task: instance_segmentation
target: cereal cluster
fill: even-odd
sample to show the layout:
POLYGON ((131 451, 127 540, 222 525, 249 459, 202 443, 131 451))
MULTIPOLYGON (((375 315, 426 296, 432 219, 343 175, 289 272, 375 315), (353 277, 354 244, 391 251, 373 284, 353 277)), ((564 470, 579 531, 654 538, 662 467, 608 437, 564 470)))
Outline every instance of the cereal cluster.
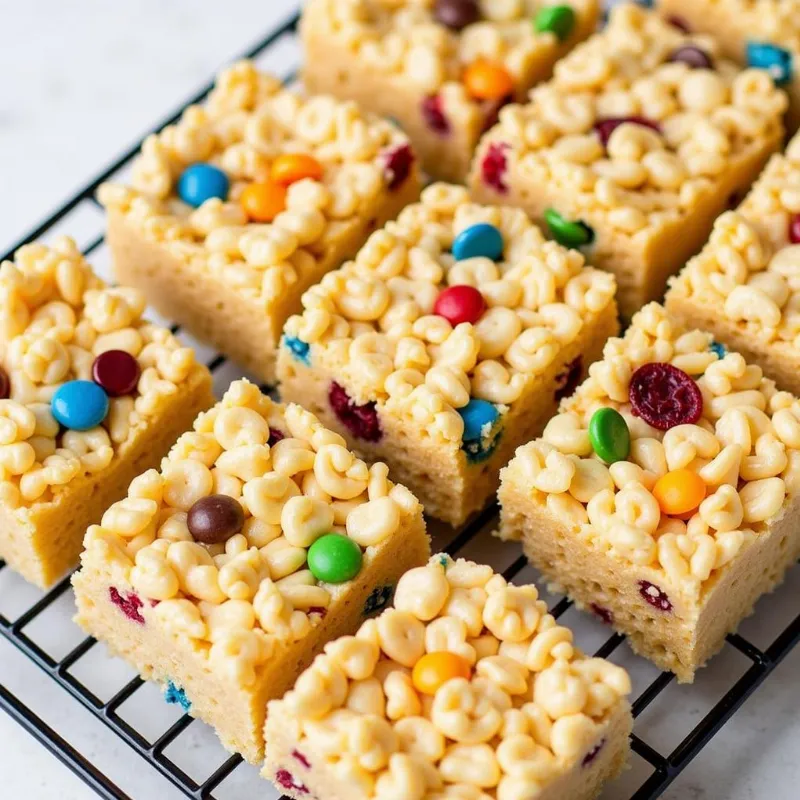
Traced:
POLYGON ((316 542, 331 534, 355 548, 358 562, 367 560, 420 507, 408 489, 387 480, 388 468, 380 462, 369 467, 344 447, 344 441, 298 405, 277 405, 246 380, 234 382, 218 405, 198 417, 193 430, 182 436, 162 463, 161 471, 151 470, 134 479, 127 498, 109 507, 100 523, 87 531, 83 564, 107 573, 111 582, 129 585, 142 597, 152 601, 152 617, 172 635, 191 644, 208 661, 243 686, 254 685, 258 669, 281 643, 299 641, 320 621, 333 601, 345 590, 344 582, 324 583, 316 579, 310 557, 316 542))
POLYGON ((793 140, 785 155, 774 157, 754 188, 737 211, 724 214, 717 220, 708 245, 692 260, 674 283, 674 292, 708 306, 719 307, 724 317, 742 326, 744 331, 765 342, 780 340, 800 346, 800 135, 793 140))
POLYGON ((779 392, 758 366, 748 365, 739 354, 722 352, 706 332, 681 330, 671 323, 660 305, 651 303, 636 315, 624 339, 610 339, 606 346, 603 361, 593 365, 586 381, 547 426, 541 439, 519 448, 514 464, 535 498, 587 542, 628 563, 659 568, 688 593, 696 592, 761 534, 800 489, 800 401, 787 392, 779 392), (632 406, 632 374, 645 363, 662 370, 682 371, 696 382, 699 403, 693 407, 695 423, 652 426, 632 406), (599 409, 615 409, 624 420, 630 435, 625 456, 601 460, 593 443, 592 418, 599 409))
POLYGON ((394 607, 362 625, 356 635, 330 642, 283 700, 271 705, 270 715, 281 709, 304 760, 324 759, 333 776, 357 798, 391 800, 443 800, 451 798, 526 800, 601 746, 605 724, 632 688, 626 671, 602 659, 583 657, 573 645, 571 632, 549 615, 534 586, 512 586, 486 566, 436 555, 427 566, 411 570, 399 581, 394 607))
MULTIPOLYGON (((108 210, 119 213, 149 240, 163 245, 173 256, 201 270, 208 270, 244 295, 264 303, 266 309, 281 299, 289 286, 306 280, 351 222, 369 214, 377 199, 410 168, 407 140, 392 124, 363 114, 353 103, 343 103, 326 96, 305 98, 282 88, 279 80, 258 72, 251 62, 240 62, 223 71, 205 106, 190 106, 177 123, 147 138, 133 168, 131 187, 109 184, 100 187, 99 198, 108 210), (210 196, 195 208, 178 198, 179 179, 191 165, 209 166, 209 172, 224 184, 227 197, 210 196), (276 186, 268 180, 277 158, 297 155, 313 166, 304 172, 310 177, 291 176, 276 186), (255 185, 278 195, 279 207, 258 223, 247 214, 254 201, 245 193, 255 185), (408 155, 398 166, 397 152, 408 155)), ((276 199, 270 195, 255 206, 271 205, 276 199)))
POLYGON ((576 210, 599 218, 618 234, 632 236, 679 220, 712 193, 734 159, 750 153, 766 139, 775 139, 781 130, 781 116, 787 105, 786 96, 775 85, 767 72, 756 69, 743 70, 721 56, 712 37, 689 36, 633 3, 615 7, 608 26, 556 64, 552 81, 532 90, 530 105, 507 107, 500 112, 500 123, 487 135, 492 144, 475 176, 502 193, 508 189, 497 175, 497 161, 510 165, 527 185, 547 186, 549 191, 569 199, 576 210))
POLYGON ((395 416, 406 417, 429 436, 444 442, 461 442, 465 422, 458 412, 476 398, 504 409, 518 399, 552 363, 562 349, 577 339, 587 316, 605 309, 613 300, 615 282, 612 275, 585 267, 583 255, 546 240, 520 209, 489 207, 469 203, 466 188, 436 183, 423 191, 421 203, 404 208, 397 220, 371 236, 354 261, 329 274, 303 295, 304 314, 288 319, 285 335, 312 345, 311 358, 340 378, 357 403, 377 401, 395 416), (437 303, 449 287, 470 288, 484 309, 475 322, 451 322, 437 303), (497 260, 480 255, 457 259, 453 254, 462 235, 493 228, 503 240, 503 251, 497 260))
POLYGON ((103 472, 143 425, 163 411, 196 367, 195 355, 167 330, 141 319, 146 300, 135 289, 107 287, 92 271, 73 240, 63 237, 50 246, 36 243, 19 248, 13 261, 0 263, 0 384, 0 497, 7 507, 18 508, 49 501, 77 477, 103 472), (54 413, 54 399, 64 387, 97 378, 92 369, 111 352, 133 366, 135 378, 128 394, 110 397, 96 423, 85 429, 62 428, 54 413))

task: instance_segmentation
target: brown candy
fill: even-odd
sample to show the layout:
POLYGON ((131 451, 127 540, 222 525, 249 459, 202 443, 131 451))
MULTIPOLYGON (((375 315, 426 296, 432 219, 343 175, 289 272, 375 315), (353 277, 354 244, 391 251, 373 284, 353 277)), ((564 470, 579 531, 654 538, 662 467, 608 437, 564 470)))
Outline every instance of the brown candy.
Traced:
POLYGON ((480 16, 477 0, 437 0, 434 9, 434 16, 437 22, 455 31, 459 31, 478 20, 480 16))
POLYGON ((241 531, 245 520, 243 509, 238 501, 226 495, 218 494, 202 498, 194 503, 189 510, 187 517, 187 524, 190 532, 196 541, 205 544, 221 544, 241 531))
POLYGON ((686 64, 692 69, 713 69, 713 63, 709 55, 702 49, 695 45, 685 45, 678 48, 670 54, 668 60, 671 62, 681 62, 686 64))

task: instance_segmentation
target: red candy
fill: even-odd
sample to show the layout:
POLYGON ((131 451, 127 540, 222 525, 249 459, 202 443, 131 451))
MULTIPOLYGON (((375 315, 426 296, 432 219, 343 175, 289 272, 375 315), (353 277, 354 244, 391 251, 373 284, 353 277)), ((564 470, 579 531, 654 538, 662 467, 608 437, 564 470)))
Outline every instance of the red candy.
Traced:
POLYGON ((788 229, 788 236, 790 243, 795 244, 800 243, 800 214, 795 214, 790 217, 788 229))
POLYGON ((435 132, 442 135, 446 135, 450 133, 450 124, 444 111, 441 97, 438 95, 430 95, 423 100, 421 106, 421 113, 428 127, 435 132))
POLYGON ((108 350, 98 356, 93 363, 92 372, 93 380, 105 390, 108 395, 113 397, 127 395, 133 393, 136 389, 141 372, 140 366, 135 358, 127 352, 122 350, 108 350))
POLYGON ((485 184, 491 187, 499 194, 504 194, 508 192, 508 187, 504 179, 508 164, 507 163, 506 150, 509 149, 509 144, 502 143, 491 143, 483 160, 481 165, 482 179, 485 184))
POLYGON ((703 409, 703 400, 701 391, 697 384, 687 373, 668 363, 648 363, 635 370, 630 380, 629 397, 633 414, 641 418, 654 428, 664 431, 681 424, 694 424, 700 419, 703 409))
POLYGON ((384 171, 388 181, 388 187, 391 192, 400 187, 409 176, 414 160, 414 156, 413 152, 408 144, 403 144, 383 154, 384 162, 384 171))
POLYGON ((382 437, 382 431, 376 408, 376 403, 373 401, 360 405, 355 404, 342 386, 334 381, 330 386, 328 395, 330 406, 339 420, 355 437, 372 442, 380 441, 382 437))
POLYGON ((612 117, 600 119, 594 124, 594 129, 604 146, 607 146, 610 138, 615 129, 624 123, 634 124, 650 128, 659 134, 661 129, 658 123, 641 116, 630 116, 628 117, 612 117))
POLYGON ((458 285, 447 288, 440 293, 434 305, 434 313, 447 319, 454 327, 462 322, 476 323, 486 309, 486 303, 481 293, 473 287, 466 285, 458 285))

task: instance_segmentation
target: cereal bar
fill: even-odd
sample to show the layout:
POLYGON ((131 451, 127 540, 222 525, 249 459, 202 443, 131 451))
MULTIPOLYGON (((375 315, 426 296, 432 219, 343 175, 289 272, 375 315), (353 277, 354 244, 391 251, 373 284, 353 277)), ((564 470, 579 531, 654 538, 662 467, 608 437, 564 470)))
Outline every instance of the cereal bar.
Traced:
POLYGON ((108 239, 118 280, 144 290, 153 306, 229 356, 262 381, 273 384, 276 351, 281 328, 289 316, 299 310, 303 291, 356 252, 368 235, 419 195, 418 169, 407 138, 391 124, 330 97, 304 97, 283 88, 277 79, 258 72, 250 62, 241 62, 223 71, 205 106, 190 106, 177 123, 146 139, 139 158, 134 162, 130 186, 107 184, 100 187, 99 198, 109 212, 108 239))
POLYGON ((604 341, 617 332, 614 277, 585 266, 582 254, 548 241, 521 210, 470 203, 466 188, 435 183, 423 191, 421 202, 405 209, 395 221, 373 234, 353 261, 331 273, 303 296, 304 313, 288 320, 278 363, 282 397, 305 404, 367 460, 386 460, 396 477, 412 489, 431 515, 457 525, 486 504, 497 488, 499 470, 511 457, 516 447, 539 433, 560 399, 577 385, 589 364, 600 356, 604 341))
POLYGON ((604 782, 620 773, 627 759, 632 718, 627 698, 632 686, 625 670, 601 658, 586 658, 574 645, 571 631, 555 622, 533 585, 513 586, 487 566, 436 555, 427 566, 414 569, 400 579, 393 607, 363 624, 356 634, 331 642, 282 700, 270 703, 266 728, 267 756, 263 774, 295 800, 589 800, 598 796, 604 782))
POLYGON ((87 531, 81 570, 73 577, 79 624, 127 660, 144 676, 163 683, 193 715, 214 726, 224 746, 254 763, 263 758, 263 726, 267 701, 281 695, 328 640, 355 631, 365 615, 386 604, 400 575, 429 558, 429 544, 419 502, 404 486, 391 482, 385 464, 366 465, 345 448, 343 439, 297 405, 277 405, 248 381, 234 381, 220 403, 196 419, 193 431, 183 435, 157 469, 148 470, 133 481, 126 498, 115 504, 87 531))
POLYGON ((590 367, 590 376, 548 424, 541 438, 520 448, 501 476, 502 537, 522 540, 526 554, 550 580, 563 587, 578 602, 627 635, 633 649, 686 682, 723 646, 726 633, 734 631, 761 595, 775 588, 800 552, 800 401, 763 376, 761 368, 718 346, 711 334, 682 326, 654 302, 635 315, 625 337, 609 340, 602 361, 590 367))

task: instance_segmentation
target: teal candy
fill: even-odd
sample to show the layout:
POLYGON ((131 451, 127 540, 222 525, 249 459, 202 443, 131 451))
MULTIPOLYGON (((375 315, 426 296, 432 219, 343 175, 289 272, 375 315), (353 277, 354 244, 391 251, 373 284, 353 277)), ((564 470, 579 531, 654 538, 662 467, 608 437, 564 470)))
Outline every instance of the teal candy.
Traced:
POLYGON ((307 557, 308 567, 317 580, 327 583, 336 584, 343 583, 352 579, 360 572, 363 560, 363 556, 359 545, 348 537, 340 534, 331 533, 322 536, 314 542, 308 550, 307 557))
POLYGON ((226 200, 228 196, 230 185, 228 177, 222 170, 210 164, 204 163, 196 163, 186 168, 182 173, 178 182, 178 194, 183 201, 192 207, 197 208, 209 199, 216 198, 226 200))
POLYGON ((99 426, 108 414, 109 406, 108 396, 103 388, 92 381, 80 380, 73 380, 62 384, 54 394, 51 401, 51 410, 54 417, 60 424, 69 429, 83 431, 99 426))
POLYGON ((626 421, 619 412, 612 408, 604 407, 594 412, 589 423, 589 437, 593 450, 605 463, 610 464, 627 459, 630 449, 630 433, 626 421))
POLYGON ((502 258, 504 246, 503 237, 498 228, 488 223, 477 223, 463 230, 455 239, 452 246, 452 253, 457 261, 483 256, 497 262, 502 258))
POLYGON ((483 428, 488 424, 492 424, 499 418, 499 412, 493 404, 485 400, 472 398, 465 407, 457 409, 464 422, 464 431, 462 439, 467 442, 481 439, 483 428))
POLYGON ((769 43, 750 41, 746 45, 747 66, 763 69, 768 72, 778 86, 784 85, 793 79, 793 60, 792 55, 789 51, 769 43))

